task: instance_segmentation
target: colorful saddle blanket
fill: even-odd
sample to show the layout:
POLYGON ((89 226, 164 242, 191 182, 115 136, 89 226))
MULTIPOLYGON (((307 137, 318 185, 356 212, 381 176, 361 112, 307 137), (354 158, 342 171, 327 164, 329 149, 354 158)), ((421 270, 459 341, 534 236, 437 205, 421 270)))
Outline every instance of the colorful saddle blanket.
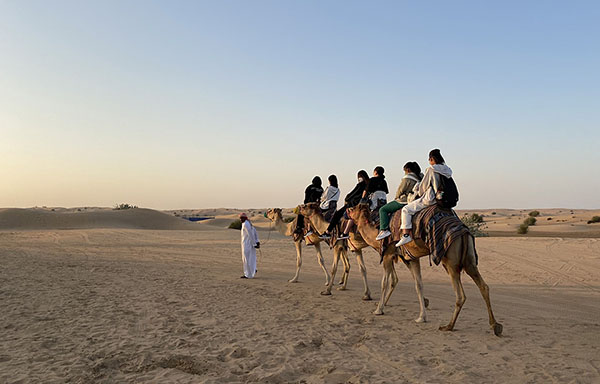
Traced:
MULTIPOLYGON (((441 208, 436 205, 433 205, 422 210, 413 217, 413 237, 415 241, 402 247, 403 255, 407 255, 410 258, 420 257, 426 255, 425 250, 420 245, 425 245, 428 249, 434 263, 438 265, 454 241, 465 234, 470 234, 468 227, 463 223, 453 210, 441 208)), ((401 238, 401 210, 394 213, 390 225, 392 236, 395 242, 401 238)))

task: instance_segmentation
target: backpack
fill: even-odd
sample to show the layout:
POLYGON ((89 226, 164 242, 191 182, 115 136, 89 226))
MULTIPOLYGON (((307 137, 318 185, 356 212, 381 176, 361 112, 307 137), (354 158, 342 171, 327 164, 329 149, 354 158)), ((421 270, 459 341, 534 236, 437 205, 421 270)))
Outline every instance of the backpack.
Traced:
POLYGON ((455 207, 459 199, 459 193, 456 185, 452 177, 448 178, 440 174, 439 175, 440 182, 438 192, 436 195, 437 205, 443 208, 449 209, 455 207))

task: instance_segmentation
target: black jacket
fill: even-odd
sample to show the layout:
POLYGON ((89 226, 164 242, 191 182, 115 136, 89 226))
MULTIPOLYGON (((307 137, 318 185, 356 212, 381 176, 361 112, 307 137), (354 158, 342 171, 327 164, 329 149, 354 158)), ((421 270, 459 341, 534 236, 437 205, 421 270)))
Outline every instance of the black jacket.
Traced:
POLYGON ((363 181, 357 184, 352 191, 347 194, 345 198, 345 202, 348 207, 353 207, 357 205, 360 201, 362 194, 366 187, 367 183, 363 181))
POLYGON ((369 182, 367 188, 367 194, 374 193, 372 192, 379 191, 384 191, 386 194, 389 193, 388 187, 386 182, 384 176, 376 176, 378 177, 373 177, 369 179, 369 182))
POLYGON ((305 189, 305 193, 304 204, 310 203, 313 202, 320 202, 320 199, 323 193, 323 189, 322 187, 311 184, 305 189))

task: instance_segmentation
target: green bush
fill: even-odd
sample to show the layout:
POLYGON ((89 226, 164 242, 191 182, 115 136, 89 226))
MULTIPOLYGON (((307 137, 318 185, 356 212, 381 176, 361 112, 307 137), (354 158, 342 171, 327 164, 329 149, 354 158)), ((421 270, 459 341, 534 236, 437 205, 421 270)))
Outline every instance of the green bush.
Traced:
POLYGON ((293 221, 296 218, 294 217, 286 217, 282 220, 286 223, 289 223, 293 221))
POLYGON ((241 230, 242 226, 241 220, 237 219, 230 223, 231 224, 227 227, 230 229, 232 229, 241 230))
POLYGON ((484 231, 487 227, 483 220, 483 216, 476 214, 465 214, 461 220, 469 229, 469 230, 474 237, 485 237, 489 235, 484 231))
POLYGON ((527 217, 529 218, 525 219, 524 224, 529 225, 527 226, 532 226, 536 224, 537 220, 535 217, 527 217))
POLYGON ((112 209, 117 210, 122 210, 138 208, 137 206, 128 204, 129 203, 120 203, 122 204, 118 204, 112 209))
POLYGON ((529 216, 532 217, 536 217, 540 215, 540 212, 536 210, 529 212, 529 216))
POLYGON ((527 234, 528 232, 528 228, 529 226, 527 224, 523 223, 518 227, 517 232, 519 234, 527 234))
POLYGON ((599 223, 600 221, 600 216, 593 216, 592 219, 587 222, 589 224, 595 223, 599 223))

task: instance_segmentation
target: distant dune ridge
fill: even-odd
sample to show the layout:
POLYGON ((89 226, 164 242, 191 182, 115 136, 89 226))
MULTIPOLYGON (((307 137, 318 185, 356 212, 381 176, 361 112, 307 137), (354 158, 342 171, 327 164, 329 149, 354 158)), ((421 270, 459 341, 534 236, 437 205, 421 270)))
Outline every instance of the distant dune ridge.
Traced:
MULTIPOLYGON (((246 212, 255 226, 260 230, 272 229, 271 222, 263 216, 268 208, 238 209, 231 208, 199 209, 184 209, 160 211, 142 208, 119 210, 104 207, 56 208, 37 207, 28 209, 12 208, 0 209, 0 230, 79 229, 104 228, 173 230, 210 230, 216 228, 227 228, 232 221, 236 220, 240 212, 246 212), (213 217, 196 223, 188 221, 185 217, 213 217)), ((483 216, 486 226, 485 230, 491 237, 559 237, 582 238, 600 238, 600 223, 586 224, 594 216, 600 216, 600 210, 560 209, 540 209, 536 224, 529 227, 529 232, 525 235, 517 235, 517 228, 533 209, 501 209, 457 210, 457 214, 462 217, 466 213, 477 213, 483 216)), ((283 210, 284 217, 294 217, 291 207, 283 210)))
POLYGON ((47 209, 39 209, 33 208, 29 209, 10 208, 0 210, 0 229, 19 229, 23 230, 54 229, 114 228, 147 229, 168 230, 190 230, 199 229, 197 225, 183 219, 171 216, 165 213, 154 210, 141 208, 122 210, 103 209, 81 210, 72 210, 59 209, 55 211, 47 209))

